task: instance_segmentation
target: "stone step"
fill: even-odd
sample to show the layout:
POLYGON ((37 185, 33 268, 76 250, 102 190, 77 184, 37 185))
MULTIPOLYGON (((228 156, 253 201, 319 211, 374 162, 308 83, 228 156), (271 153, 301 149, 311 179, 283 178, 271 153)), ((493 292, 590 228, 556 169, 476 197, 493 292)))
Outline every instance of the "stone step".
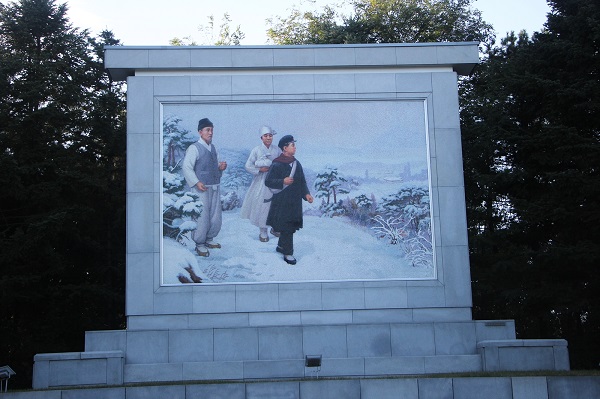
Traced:
POLYGON ((474 399, 486 398, 509 399, 561 399, 600 398, 600 375, 537 375, 520 374, 496 376, 485 375, 453 376, 409 376, 378 378, 359 377, 330 379, 326 378, 312 378, 292 380, 264 381, 238 381, 201 383, 191 382, 160 384, 135 384, 106 387, 83 387, 13 392, 9 391, 0 395, 4 399, 88 399, 92 398, 113 399, 137 399, 160 398, 183 399, 209 398, 214 399, 254 399, 277 398, 302 399, 378 399, 405 398, 416 399, 449 398, 474 399))
POLYGON ((243 380, 287 379, 291 378, 320 377, 363 377, 374 376, 415 375, 449 373, 478 372, 482 371, 481 357, 477 355, 455 355, 451 356, 417 356, 395 357, 349 358, 323 358, 320 367, 305 367, 305 359, 232 361, 192 362, 181 363, 125 364, 124 369, 124 383, 134 383, 180 381, 243 380))
POLYGON ((100 331, 86 333, 85 352, 36 355, 34 369, 34 388, 96 384, 133 383, 159 381, 268 379, 275 378, 303 378, 316 371, 304 367, 305 355, 322 356, 321 375, 331 377, 424 374, 514 370, 569 370, 567 345, 565 340, 515 340, 512 322, 441 322, 346 324, 282 326, 241 326, 195 329, 100 331))
POLYGON ((482 322, 425 322, 421 323, 389 323, 274 326, 238 326, 215 328, 148 330, 100 331, 86 333, 85 351, 110 351, 119 350, 126 353, 126 364, 144 364, 222 361, 303 359, 306 354, 314 354, 329 358, 351 358, 454 355, 477 355, 477 342, 488 340, 514 340, 514 327, 512 322, 493 324, 482 322))

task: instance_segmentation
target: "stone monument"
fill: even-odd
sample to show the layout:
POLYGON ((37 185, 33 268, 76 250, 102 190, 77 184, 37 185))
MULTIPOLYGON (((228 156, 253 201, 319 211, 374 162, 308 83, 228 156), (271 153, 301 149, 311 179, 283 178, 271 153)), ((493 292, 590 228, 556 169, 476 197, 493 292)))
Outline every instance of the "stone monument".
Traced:
POLYGON ((127 228, 126 331, 87 331, 84 352, 35 355, 34 389, 88 385, 113 387, 115 398, 125 392, 171 392, 177 398, 220 393, 218 397, 350 397, 382 397, 392 392, 404 392, 411 397, 427 398, 429 392, 460 395, 492 389, 501 391, 530 384, 541 389, 547 380, 494 380, 490 386, 478 381, 422 378, 417 376, 492 371, 570 370, 565 340, 516 340, 513 320, 473 321, 457 85, 458 75, 468 75, 478 63, 478 43, 203 47, 106 47, 105 66, 113 79, 127 81, 127 228), (305 205, 304 228, 297 233, 296 266, 286 265, 275 250, 276 236, 266 243, 259 242, 256 229, 236 213, 251 178, 242 168, 251 147, 258 144, 261 124, 276 130, 274 144, 285 134, 293 135, 316 203, 305 205), (185 147, 198 138, 196 127, 200 118, 209 118, 214 124, 213 143, 228 165, 221 180, 221 196, 233 205, 225 210, 218 248, 203 258, 196 255, 189 238, 191 214, 184 209, 186 195, 179 170, 185 147), (335 202, 315 183, 326 170, 345 175, 335 202), (400 205, 413 215, 394 214, 400 205), (410 376, 414 378, 388 380, 381 377, 410 376), (409 191, 412 203, 399 199, 409 191), (251 385, 247 381, 270 381, 251 385))

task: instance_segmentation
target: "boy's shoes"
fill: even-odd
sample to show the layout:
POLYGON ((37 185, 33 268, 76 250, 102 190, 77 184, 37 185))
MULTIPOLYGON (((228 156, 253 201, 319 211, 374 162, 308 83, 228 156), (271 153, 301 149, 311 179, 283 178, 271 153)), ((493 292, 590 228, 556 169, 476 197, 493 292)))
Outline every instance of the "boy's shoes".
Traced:
POLYGON ((216 249, 221 248, 221 245, 218 243, 211 241, 207 241, 204 245, 208 248, 212 249, 216 249))
POLYGON ((196 248, 196 253, 200 256, 205 257, 209 257, 209 252, 205 245, 197 245, 196 248))
POLYGON ((271 234, 276 237, 280 237, 280 233, 273 230, 273 228, 271 228, 270 231, 271 234))
POLYGON ((285 255, 283 251, 283 248, 279 246, 277 246, 276 249, 277 252, 284 254, 283 258, 285 262, 291 265, 295 265, 297 262, 297 260, 291 255, 285 255))
POLYGON ((295 265, 297 262, 295 258, 291 255, 284 255, 284 261, 289 264, 291 265, 295 265))
POLYGON ((259 238, 260 242, 267 242, 269 241, 269 237, 268 236, 264 236, 261 234, 260 236, 259 234, 259 238))

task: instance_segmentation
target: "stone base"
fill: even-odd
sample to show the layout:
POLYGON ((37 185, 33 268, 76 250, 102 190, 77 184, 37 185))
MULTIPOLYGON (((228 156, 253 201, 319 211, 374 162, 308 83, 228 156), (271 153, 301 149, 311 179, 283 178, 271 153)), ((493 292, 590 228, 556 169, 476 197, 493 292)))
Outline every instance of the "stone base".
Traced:
POLYGON ((558 339, 548 340, 535 339, 527 340, 489 340, 478 342, 477 347, 482 359, 484 371, 500 371, 504 370, 519 371, 552 370, 570 370, 567 340, 558 339))
POLYGON ((516 340, 513 321, 476 321, 395 323, 377 322, 364 323, 364 319, 361 323, 255 326, 223 323, 220 327, 189 329, 101 331, 86 333, 85 352, 35 355, 33 387, 37 389, 74 386, 142 383, 229 380, 243 380, 298 379, 313 375, 324 377, 375 377, 405 375, 424 375, 489 371, 558 370, 569 370, 567 345, 565 340, 516 340), (321 356, 322 362, 318 369, 304 367, 306 355, 321 356))
POLYGON ((489 398, 500 399, 571 399, 596 398, 600 397, 600 376, 504 376, 502 377, 427 377, 379 378, 318 379, 288 380, 261 382, 191 383, 157 385, 77 388, 4 393, 2 397, 8 399, 87 399, 91 398, 114 399, 137 399, 160 398, 185 399, 202 398, 250 399, 279 398, 302 399, 385 399, 389 398, 428 399, 450 398, 473 399, 489 398))
POLYGON ((317 368, 305 367, 305 359, 289 360, 269 360, 235 361, 225 362, 221 361, 189 363, 135 364, 125 365, 124 372, 125 383, 168 382, 226 380, 255 380, 294 379, 310 377, 328 378, 333 377, 364 377, 410 375, 421 375, 447 373, 460 373, 480 372, 482 368, 480 355, 456 355, 454 356, 418 356, 374 358, 329 358, 323 359, 321 367, 317 368))
POLYGON ((61 386, 104 385, 118 385, 123 384, 124 368, 124 360, 125 356, 122 351, 96 351, 92 352, 80 352, 49 354, 38 354, 34 356, 34 370, 33 389, 39 389, 61 386))

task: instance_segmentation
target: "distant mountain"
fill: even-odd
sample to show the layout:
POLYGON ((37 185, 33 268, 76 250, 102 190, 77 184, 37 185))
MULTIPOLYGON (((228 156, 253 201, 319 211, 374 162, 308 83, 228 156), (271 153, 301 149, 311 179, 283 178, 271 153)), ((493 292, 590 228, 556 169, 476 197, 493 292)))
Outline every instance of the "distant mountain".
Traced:
POLYGON ((357 162, 344 163, 338 169, 347 176, 352 176, 359 179, 399 179, 401 180, 406 177, 404 174, 407 164, 387 164, 380 162, 365 162, 355 161, 357 162))

